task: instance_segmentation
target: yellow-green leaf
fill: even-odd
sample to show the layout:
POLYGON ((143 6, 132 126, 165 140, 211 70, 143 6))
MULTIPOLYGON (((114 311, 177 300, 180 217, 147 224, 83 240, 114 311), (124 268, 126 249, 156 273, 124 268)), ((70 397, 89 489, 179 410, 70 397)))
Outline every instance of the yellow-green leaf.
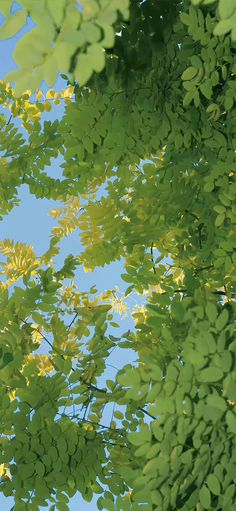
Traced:
POLYGON ((19 10, 5 20, 3 24, 0 27, 0 40, 2 40, 10 38, 14 36, 18 31, 22 29, 25 24, 27 17, 27 12, 23 10, 19 10))

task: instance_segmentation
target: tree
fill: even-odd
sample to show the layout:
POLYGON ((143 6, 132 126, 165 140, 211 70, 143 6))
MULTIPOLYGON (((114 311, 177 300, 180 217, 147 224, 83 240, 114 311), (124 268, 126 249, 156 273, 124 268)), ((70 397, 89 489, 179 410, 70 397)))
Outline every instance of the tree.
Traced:
POLYGON ((236 494, 235 481, 236 453, 235 292, 236 241, 235 174, 236 133, 235 112, 235 1, 130 1, 128 18, 128 2, 82 2, 83 11, 78 11, 74 1, 41 2, 19 1, 19 10, 11 15, 11 2, 5 0, 1 9, 7 20, 0 30, 1 38, 11 36, 22 27, 29 14, 37 24, 34 51, 29 54, 32 32, 20 39, 14 56, 21 69, 9 77, 16 81, 17 92, 2 83, 2 102, 11 109, 13 117, 7 120, 2 116, 1 177, 2 216, 16 204, 18 187, 25 182, 36 197, 51 197, 65 203, 51 214, 59 221, 52 233, 49 250, 38 258, 30 247, 3 239, 0 249, 6 259, 1 268, 7 280, 1 284, 1 442, 2 492, 15 498, 14 511, 34 511, 47 500, 52 502, 51 510, 66 510, 68 499, 78 490, 87 501, 98 492, 98 509, 162 511, 211 509, 233 511, 236 494), (64 279, 72 279, 78 264, 90 270, 120 258, 125 258, 123 280, 128 283, 127 296, 134 291, 147 295, 146 304, 135 311, 136 330, 119 336, 111 335, 107 330, 113 319, 109 294, 99 297, 95 288, 83 294, 64 279), (51 88, 45 100, 39 89, 36 99, 28 93, 19 96, 26 88, 37 89, 44 77, 51 87, 59 69, 66 74, 67 88, 60 98, 67 103, 62 121, 40 123, 40 113, 60 99, 51 88), (98 383, 110 352, 115 346, 134 349, 138 358, 138 366, 127 365, 101 388, 98 383), (53 259, 60 249, 60 240, 79 227, 85 250, 75 258, 68 256, 62 268, 56 269, 53 259), (64 157, 62 181, 48 177, 44 167, 60 154, 64 157), (104 407, 111 402, 117 407, 111 427, 104 427, 102 421, 104 407), (37 348, 42 341, 49 347, 47 355, 37 355, 37 348), (24 136, 14 120, 23 115, 24 136))

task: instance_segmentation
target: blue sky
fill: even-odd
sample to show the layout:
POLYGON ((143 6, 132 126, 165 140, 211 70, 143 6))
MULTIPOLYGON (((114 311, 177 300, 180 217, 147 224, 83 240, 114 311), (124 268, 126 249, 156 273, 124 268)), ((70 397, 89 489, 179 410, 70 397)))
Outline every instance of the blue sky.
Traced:
MULTIPOLYGON (((55 201, 44 199, 37 199, 29 194, 28 187, 25 185, 20 188, 19 195, 21 201, 20 205, 14 208, 6 218, 5 216, 0 225, 1 239, 8 238, 18 241, 22 241, 33 245, 38 256, 47 250, 49 242, 49 234, 55 222, 52 218, 48 216, 49 211, 59 205, 55 201)), ((88 290, 95 283, 100 291, 118 286, 124 291, 127 286, 120 277, 122 270, 122 262, 116 262, 104 268, 98 269, 92 273, 85 273, 81 268, 77 273, 76 283, 79 285, 79 290, 84 291, 88 290)), ((15 45, 17 41, 25 31, 25 29, 16 36, 6 41, 0 41, 0 80, 9 72, 14 69, 15 65, 12 55, 15 45)), ((59 258, 58 263, 63 262, 64 258, 70 253, 78 255, 81 247, 78 233, 74 233, 63 241, 59 258)), ((109 359, 110 364, 120 368, 127 362, 133 359, 132 353, 122 350, 116 349, 109 359)), ((70 503, 70 511, 78 511, 79 507, 85 511, 93 511, 97 510, 95 498, 91 503, 84 502, 80 496, 75 496, 70 503)), ((12 498, 4 498, 0 493, 0 509, 6 511, 10 511, 13 504, 12 498)), ((63 106, 56 106, 50 114, 51 119, 63 115, 63 106)), ((51 175, 61 175, 61 171, 58 168, 58 162, 55 160, 49 170, 51 175)), ((122 321, 122 332, 133 326, 131 318, 127 318, 122 321)), ((55 88, 59 90, 65 87, 65 82, 60 78, 55 88)), ((114 370, 110 365, 106 372, 107 378, 112 378, 114 370)), ((111 410, 108 410, 106 418, 109 422, 111 410)), ((0 25, 3 19, 0 14, 0 25)))

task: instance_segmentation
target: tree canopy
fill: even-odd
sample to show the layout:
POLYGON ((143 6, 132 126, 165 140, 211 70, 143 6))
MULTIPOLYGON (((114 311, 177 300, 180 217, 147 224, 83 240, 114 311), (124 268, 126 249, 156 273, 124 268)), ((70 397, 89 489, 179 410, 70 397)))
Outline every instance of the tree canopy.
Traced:
POLYGON ((97 509, 112 511, 201 511, 205 510, 234 511, 236 496, 236 341, 235 333, 236 253, 236 107, 236 0, 89 0, 77 2, 73 0, 19 0, 16 7, 11 0, 1 0, 0 11, 6 18, 0 28, 0 40, 12 37, 25 26, 14 53, 17 68, 0 85, 1 118, 0 177, 1 218, 17 205, 19 188, 25 183, 36 198, 54 198, 60 204, 50 213, 56 221, 46 253, 38 257, 32 246, 6 239, 0 242, 2 256, 0 294, 0 461, 0 492, 15 499, 14 511, 35 511, 50 502, 50 511, 68 511, 69 500, 78 490, 87 502, 97 493, 97 509), (124 260, 123 280, 127 283, 126 297, 135 292, 147 298, 133 313, 135 330, 116 334, 113 307, 114 289, 100 295, 94 285, 88 292, 81 292, 74 282, 76 270, 81 265, 88 271, 120 259, 124 260), (110 352, 117 347, 134 350, 138 363, 126 365, 101 387, 100 383, 110 352), (69 255, 61 268, 55 262, 62 238, 77 230, 80 234, 84 250, 76 256, 69 255), (42 114, 56 108, 61 101, 65 106, 63 119, 42 121, 42 114), (44 95, 41 84, 44 79, 51 88, 61 72, 66 85, 60 93, 50 88, 44 95), (51 177, 46 169, 54 159, 61 157, 62 178, 51 177), (110 426, 103 425, 104 410, 112 403, 115 411, 110 426))

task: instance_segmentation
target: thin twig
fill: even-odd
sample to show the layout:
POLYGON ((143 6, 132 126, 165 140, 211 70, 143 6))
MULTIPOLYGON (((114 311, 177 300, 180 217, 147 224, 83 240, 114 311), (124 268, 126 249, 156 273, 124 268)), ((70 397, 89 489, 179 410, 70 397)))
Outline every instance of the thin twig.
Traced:
POLYGON ((207 270, 213 268, 213 265, 212 264, 204 267, 196 268, 194 272, 196 274, 202 271, 207 270))
POLYGON ((156 274, 156 270, 154 262, 153 253, 153 247, 154 245, 152 241, 151 248, 151 258, 153 265, 153 270, 154 274, 156 274))
POLYGON ((11 114, 6 124, 7 127, 10 123, 12 118, 12 114, 11 114))
POLYGON ((92 421, 88 419, 81 418, 79 415, 75 415, 59 414, 59 415, 68 417, 71 419, 76 419, 81 422, 88 423, 92 425, 101 427, 101 428, 110 430, 114 432, 122 432, 125 430, 121 428, 112 428, 108 426, 103 425, 103 424, 92 421))
POLYGON ((185 212, 186 213, 187 213, 197 220, 199 221, 199 217, 197 215, 186 209, 185 212))
POLYGON ((144 414, 148 416, 154 420, 157 418, 155 417, 143 408, 139 408, 141 407, 137 408, 144 413, 144 414))
POLYGON ((69 330, 76 319, 78 315, 78 312, 76 312, 76 313, 69 325, 68 324, 67 330, 69 330))

